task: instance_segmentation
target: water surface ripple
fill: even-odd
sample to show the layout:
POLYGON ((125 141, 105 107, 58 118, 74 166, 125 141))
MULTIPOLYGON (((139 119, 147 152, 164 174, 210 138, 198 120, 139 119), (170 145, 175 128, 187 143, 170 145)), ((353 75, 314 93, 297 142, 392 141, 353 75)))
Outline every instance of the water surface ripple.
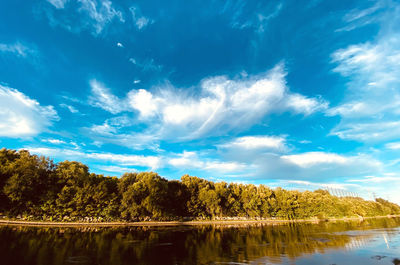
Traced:
POLYGON ((150 264, 302 264, 312 265, 316 264, 337 265, 400 264, 400 219, 388 218, 349 222, 325 222, 316 224, 304 223, 281 225, 216 225, 194 226, 156 227, 47 227, 0 226, 0 246, 1 264, 10 265, 41 265, 52 264, 56 265, 81 264, 95 265, 150 264))

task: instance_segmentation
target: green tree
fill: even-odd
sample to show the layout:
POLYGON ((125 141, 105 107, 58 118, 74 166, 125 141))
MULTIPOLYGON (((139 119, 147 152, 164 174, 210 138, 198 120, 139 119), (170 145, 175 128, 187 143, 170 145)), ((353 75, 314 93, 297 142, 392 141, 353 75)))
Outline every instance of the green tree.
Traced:
POLYGON ((186 204, 190 197, 190 195, 185 185, 181 183, 182 182, 175 180, 171 180, 173 181, 168 181, 168 193, 167 198, 165 202, 165 208, 168 213, 168 216, 173 217, 184 217, 188 216, 188 212, 186 204))
POLYGON ((141 172, 136 177, 136 182, 130 185, 122 195, 121 206, 121 215, 123 219, 130 220, 157 219, 161 219, 167 215, 167 212, 165 208, 166 203, 165 200, 167 198, 168 190, 168 182, 157 174, 152 172, 141 172))
POLYGON ((40 205, 46 199, 49 186, 51 185, 52 176, 53 176, 52 172, 54 165, 52 161, 42 156, 30 155, 28 151, 22 149, 19 153, 19 157, 9 164, 9 169, 12 175, 6 182, 3 189, 5 194, 11 202, 14 212, 19 213, 25 212, 28 214, 40 215, 40 205))
POLYGON ((8 181, 14 173, 11 167, 10 166, 15 160, 19 158, 19 154, 18 152, 14 150, 10 150, 3 148, 0 151, 0 212, 8 211, 10 207, 10 201, 8 197, 4 192, 4 187, 8 181))

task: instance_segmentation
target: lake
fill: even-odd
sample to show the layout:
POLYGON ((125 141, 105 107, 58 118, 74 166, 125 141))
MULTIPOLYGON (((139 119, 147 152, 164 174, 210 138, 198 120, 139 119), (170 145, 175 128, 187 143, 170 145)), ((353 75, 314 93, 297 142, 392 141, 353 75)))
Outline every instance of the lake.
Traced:
POLYGON ((301 223, 281 225, 220 225, 160 227, 156 226, 142 227, 40 227, 14 226, 0 226, 0 264, 9 265, 19 265, 30 264, 34 265, 103 264, 111 265, 134 264, 292 264, 324 264, 328 265, 359 264, 400 264, 400 219, 392 218, 362 220, 361 221, 341 222, 301 223))

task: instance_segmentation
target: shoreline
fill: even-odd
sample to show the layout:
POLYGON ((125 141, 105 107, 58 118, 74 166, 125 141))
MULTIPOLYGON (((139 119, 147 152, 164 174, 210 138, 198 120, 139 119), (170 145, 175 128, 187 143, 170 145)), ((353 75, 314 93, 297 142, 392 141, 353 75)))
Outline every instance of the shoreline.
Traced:
POLYGON ((155 227, 162 226, 190 226, 213 225, 237 225, 242 224, 246 225, 259 224, 272 225, 296 223, 317 223, 324 222, 347 221, 361 221, 367 219, 394 218, 399 218, 400 215, 390 215, 386 216, 364 217, 329 218, 321 219, 306 219, 284 220, 204 220, 182 221, 152 221, 130 222, 61 222, 39 221, 10 220, 0 219, 0 226, 14 225, 19 226, 55 227, 130 227, 151 226, 155 227))

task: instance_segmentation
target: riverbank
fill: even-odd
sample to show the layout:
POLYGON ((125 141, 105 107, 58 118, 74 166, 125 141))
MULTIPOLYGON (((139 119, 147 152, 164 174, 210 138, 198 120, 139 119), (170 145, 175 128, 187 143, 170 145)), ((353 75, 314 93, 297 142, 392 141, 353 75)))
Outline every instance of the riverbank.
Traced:
POLYGON ((386 216, 366 217, 327 218, 323 219, 307 219, 285 220, 270 219, 266 220, 205 220, 183 221, 156 221, 134 222, 59 222, 37 221, 11 220, 4 219, 0 220, 0 225, 36 226, 68 227, 91 226, 102 227, 125 226, 136 226, 134 227, 143 226, 186 226, 209 225, 238 225, 242 224, 245 225, 260 224, 273 225, 295 223, 317 223, 321 222, 344 221, 361 221, 367 219, 390 218, 400 218, 400 215, 390 215, 386 216))

